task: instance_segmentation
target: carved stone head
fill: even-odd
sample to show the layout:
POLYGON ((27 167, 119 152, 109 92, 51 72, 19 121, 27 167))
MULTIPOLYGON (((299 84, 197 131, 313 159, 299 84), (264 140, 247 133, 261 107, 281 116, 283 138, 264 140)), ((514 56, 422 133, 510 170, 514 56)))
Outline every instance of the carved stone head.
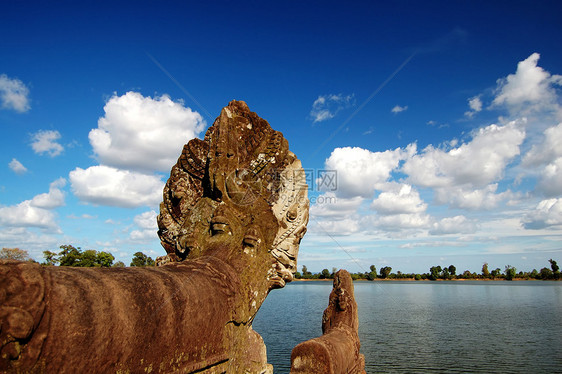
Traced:
POLYGON ((165 187, 158 220, 161 243, 167 252, 167 260, 179 262, 204 256, 214 256, 222 259, 244 274, 246 268, 252 268, 251 276, 263 275, 268 284, 269 289, 282 287, 293 279, 293 274, 296 270, 299 244, 306 231, 309 204, 305 174, 300 162, 288 148, 288 143, 281 133, 273 130, 267 122, 253 113, 243 101, 232 101, 222 110, 220 115, 206 133, 204 140, 194 139, 185 145, 165 187))

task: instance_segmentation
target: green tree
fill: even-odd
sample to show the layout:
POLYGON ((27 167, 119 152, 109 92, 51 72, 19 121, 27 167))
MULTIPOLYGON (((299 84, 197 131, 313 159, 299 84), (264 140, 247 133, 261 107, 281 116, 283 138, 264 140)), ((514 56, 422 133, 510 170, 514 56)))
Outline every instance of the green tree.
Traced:
POLYGON ((375 265, 371 265, 370 268, 370 272, 368 274, 368 279, 371 280, 375 280, 377 277, 376 269, 375 265))
POLYGON ((549 259, 550 265, 551 263, 551 268, 553 273, 559 272, 559 266, 558 266, 556 261, 551 259, 549 259))
POLYGON ((513 280, 516 274, 516 268, 511 266, 512 265, 508 265, 506 266, 505 267, 505 274, 506 280, 513 280))
POLYGON ((59 252, 59 262, 60 266, 81 266, 79 265, 82 255, 82 251, 81 253, 80 247, 75 247, 71 245, 61 245, 60 248, 63 251, 59 252))
POLYGON ((43 265, 51 266, 55 266, 58 262, 59 263, 58 255, 57 253, 46 250, 47 251, 43 251, 43 255, 45 259, 45 263, 44 261, 43 265))
POLYGON ((450 274, 450 275, 454 277, 456 274, 456 267, 454 265, 450 265, 448 268, 448 270, 450 274))
POLYGON ((436 280, 439 278, 442 271, 442 270, 441 266, 434 266, 430 268, 430 279, 432 280, 436 280))
POLYGON ((385 279, 386 278, 389 276, 392 270, 392 268, 387 266, 380 268, 380 274, 381 278, 385 279))
POLYGON ((312 278, 312 274, 307 268, 304 264, 302 267, 302 278, 304 279, 308 279, 312 278))
POLYGON ((489 270, 488 269, 488 263, 484 263, 482 267, 482 276, 485 278, 489 278, 490 274, 489 270))
POLYGON ((111 253, 103 251, 101 251, 97 253, 96 262, 99 266, 104 267, 112 267, 115 258, 111 253))
POLYGON ((328 279, 330 278, 330 274, 331 274, 329 270, 327 269, 323 269, 320 276, 321 279, 328 279))
POLYGON ((552 279, 554 275, 553 274, 552 270, 545 267, 540 270, 540 278, 544 280, 552 279))
POLYGON ((122 261, 118 261, 116 262, 111 266, 114 267, 125 267, 125 265, 122 261))
POLYGON ((97 252, 94 250, 86 250, 81 253, 81 255, 79 261, 77 262, 75 266, 86 267, 95 267, 98 265, 97 260, 97 252))
POLYGON ((539 279, 540 276, 538 271, 535 269, 533 269, 530 274, 530 277, 534 279, 539 279))
POLYGON ((555 260, 551 259, 549 259, 550 265, 551 263, 551 267, 553 274, 553 278, 556 279, 560 279, 560 269, 555 260))
POLYGON ((130 264, 130 266, 144 267, 145 266, 154 266, 155 264, 154 260, 150 257, 146 256, 144 253, 140 252, 136 252, 130 264))
POLYGON ((500 276, 501 274, 501 269, 499 268, 497 268, 491 271, 492 278, 495 278, 500 276))
POLYGON ((0 259, 12 260, 25 261, 32 261, 27 251, 19 248, 3 248, 0 252, 0 259))

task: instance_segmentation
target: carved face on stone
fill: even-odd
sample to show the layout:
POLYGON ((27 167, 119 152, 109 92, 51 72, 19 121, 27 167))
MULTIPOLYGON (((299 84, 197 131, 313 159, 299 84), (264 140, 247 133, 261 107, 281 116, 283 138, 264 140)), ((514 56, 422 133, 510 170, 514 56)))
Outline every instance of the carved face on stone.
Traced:
POLYGON ((233 101, 222 110, 221 114, 207 132, 204 140, 194 139, 187 144, 172 171, 164 191, 164 198, 158 219, 160 238, 170 260, 175 261, 209 255, 219 257, 237 268, 252 266, 263 270, 271 288, 282 287, 293 279, 298 253, 299 243, 306 231, 309 205, 305 175, 300 162, 293 153, 288 150, 288 143, 279 132, 272 130, 268 123, 249 110, 244 102, 233 101))

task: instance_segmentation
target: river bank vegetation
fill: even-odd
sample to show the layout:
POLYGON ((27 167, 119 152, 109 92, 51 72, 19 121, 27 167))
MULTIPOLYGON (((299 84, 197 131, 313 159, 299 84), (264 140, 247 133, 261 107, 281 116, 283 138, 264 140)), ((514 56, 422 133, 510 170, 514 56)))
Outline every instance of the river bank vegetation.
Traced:
MULTIPOLYGON (((353 273, 350 274, 354 280, 428 280, 434 281, 441 280, 562 280, 560 269, 555 260, 550 259, 548 265, 539 270, 523 271, 518 272, 516 268, 510 265, 506 265, 503 270, 499 268, 489 270, 488 263, 484 263, 480 273, 467 271, 457 273, 457 269, 454 265, 444 266, 437 265, 431 267, 427 273, 404 273, 400 271, 392 272, 392 267, 386 266, 380 268, 378 272, 374 264, 370 266, 369 271, 353 273)), ((51 266, 100 267, 125 267, 126 265, 121 261, 114 262, 115 258, 110 252, 91 250, 83 250, 79 247, 75 247, 71 245, 61 245, 58 252, 43 251, 45 261, 41 265, 51 266)), ((301 272, 295 272, 295 279, 312 280, 332 279, 337 269, 332 267, 332 271, 325 269, 318 273, 311 273, 304 264, 301 272)), ((0 259, 9 259, 35 262, 29 255, 27 251, 17 248, 3 248, 0 252, 0 259)), ((135 252, 129 266, 155 266, 155 260, 141 252, 135 252)))
MULTIPOLYGON (((43 252, 44 258, 43 266, 58 266, 87 267, 125 267, 126 265, 121 261, 114 262, 115 258, 111 253, 103 251, 90 250, 83 250, 79 247, 75 247, 71 245, 61 245, 58 252, 46 251, 43 252)), ((3 248, 0 252, 0 259, 9 259, 14 260, 36 262, 29 255, 27 251, 19 248, 3 248)), ((150 257, 141 252, 136 252, 133 256, 130 265, 139 267, 155 265, 155 261, 150 257)))
MULTIPOLYGON (((560 268, 555 260, 549 259, 549 267, 544 267, 539 270, 533 269, 530 271, 519 271, 514 267, 510 265, 506 265, 503 270, 499 268, 490 270, 487 263, 483 263, 481 273, 473 272, 466 270, 461 273, 457 273, 457 269, 454 265, 444 266, 437 265, 431 267, 427 273, 403 273, 400 271, 392 272, 392 268, 388 266, 382 267, 377 271, 375 265, 370 266, 369 271, 363 272, 351 273, 352 279, 357 280, 429 280, 433 281, 442 280, 561 280, 560 268)), ((332 279, 337 269, 333 268, 331 272, 327 269, 323 269, 320 273, 311 273, 304 265, 301 272, 296 272, 295 277, 297 279, 309 280, 320 279, 332 279)))

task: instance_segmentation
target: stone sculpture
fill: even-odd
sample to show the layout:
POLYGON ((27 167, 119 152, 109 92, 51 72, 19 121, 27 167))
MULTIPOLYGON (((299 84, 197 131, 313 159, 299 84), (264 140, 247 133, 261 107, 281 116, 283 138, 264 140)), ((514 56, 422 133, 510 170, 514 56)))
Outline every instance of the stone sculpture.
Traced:
POLYGON ((308 199, 304 171, 281 133, 274 130, 240 101, 232 101, 221 113, 202 140, 192 139, 185 147, 166 184, 158 222, 160 241, 168 254, 157 261, 160 266, 152 268, 121 268, 101 269, 50 267, 13 261, 0 261, 0 372, 18 373, 69 372, 166 373, 172 372, 237 373, 270 373, 273 369, 267 363, 265 346, 261 338, 251 327, 253 319, 269 291, 291 281, 295 271, 299 244, 308 223, 308 199))
POLYGON ((333 288, 329 297, 329 304, 323 314, 322 323, 322 336, 298 344, 293 350, 291 356, 291 374, 337 374, 341 373, 354 374, 360 374, 365 373, 365 362, 364 355, 360 353, 360 343, 358 333, 358 320, 357 305, 355 301, 353 282, 349 273, 345 270, 340 270, 334 275, 333 288))

